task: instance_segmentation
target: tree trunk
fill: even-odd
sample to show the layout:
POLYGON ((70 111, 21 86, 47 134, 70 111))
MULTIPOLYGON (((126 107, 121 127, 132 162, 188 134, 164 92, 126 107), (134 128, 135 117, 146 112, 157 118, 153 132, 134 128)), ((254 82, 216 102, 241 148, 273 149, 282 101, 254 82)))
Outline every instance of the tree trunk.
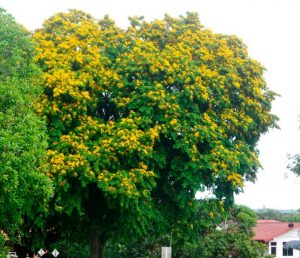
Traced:
POLYGON ((95 228, 91 230, 91 242, 90 248, 91 254, 91 258, 103 258, 104 245, 105 243, 103 236, 102 237, 98 229, 96 228, 95 228))
POLYGON ((89 196, 87 205, 86 209, 88 214, 89 220, 89 225, 87 225, 90 231, 90 248, 91 258, 103 258, 104 248, 106 240, 105 229, 105 225, 107 225, 106 216, 106 212, 108 208, 106 204, 105 199, 101 191, 97 187, 96 185, 89 185, 89 196))

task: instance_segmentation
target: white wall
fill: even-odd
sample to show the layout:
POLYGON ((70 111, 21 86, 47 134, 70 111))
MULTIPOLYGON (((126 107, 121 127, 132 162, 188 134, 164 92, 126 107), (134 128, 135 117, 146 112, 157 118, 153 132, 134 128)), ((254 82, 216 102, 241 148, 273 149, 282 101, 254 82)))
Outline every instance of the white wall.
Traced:
POLYGON ((269 242, 269 254, 271 253, 271 249, 270 242, 277 242, 277 253, 276 258, 300 258, 300 253, 299 251, 294 249, 293 252, 293 256, 282 256, 283 250, 283 242, 287 242, 293 240, 300 240, 298 233, 298 228, 296 228, 292 230, 275 238, 269 242))

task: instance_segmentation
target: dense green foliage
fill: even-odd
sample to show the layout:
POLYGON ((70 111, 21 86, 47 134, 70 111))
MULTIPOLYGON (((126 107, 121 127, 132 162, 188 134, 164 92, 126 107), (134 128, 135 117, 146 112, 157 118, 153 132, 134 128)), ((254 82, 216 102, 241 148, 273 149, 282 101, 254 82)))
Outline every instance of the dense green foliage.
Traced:
MULTIPOLYGON (((166 235, 173 230, 179 235, 194 229, 194 215, 199 203, 195 199, 196 192, 208 189, 216 196, 217 211, 232 206, 234 192, 241 192, 245 180, 254 181, 259 165, 256 148, 260 135, 275 125, 276 119, 270 112, 274 93, 267 88, 263 76, 264 68, 257 62, 249 57, 245 46, 238 38, 214 33, 200 25, 197 15, 189 13, 185 17, 175 18, 167 16, 162 21, 146 22, 139 18, 132 18, 130 27, 126 30, 121 30, 107 17, 99 21, 80 11, 57 14, 46 21, 42 29, 36 31, 34 37, 39 53, 37 62, 43 70, 45 91, 35 108, 47 121, 49 136, 49 174, 55 182, 56 191, 50 216, 54 226, 71 230, 73 224, 82 229, 81 234, 88 237, 90 233, 93 257, 100 257, 105 242, 112 236, 141 236, 145 233, 155 231, 155 234, 166 235), (57 221, 63 221, 62 225, 57 225, 57 221)), ((214 210, 208 215, 214 218, 214 210)))
MULTIPOLYGON (((217 226, 213 224, 207 228, 201 228, 193 238, 187 241, 178 249, 176 246, 176 235, 172 242, 172 249, 173 257, 200 258, 198 257, 205 258, 217 257, 221 258, 225 257, 244 258, 256 258, 261 257, 265 250, 265 245, 258 243, 252 239, 253 235, 253 231, 252 230, 256 222, 256 215, 254 211, 242 206, 237 206, 232 209, 229 217, 217 226)), ((114 243, 110 242, 107 248, 105 257, 110 258, 126 258, 137 257, 142 258, 157 257, 161 257, 161 246, 170 246, 170 239, 157 238, 157 237, 151 235, 146 238, 140 239, 138 241, 122 243, 118 242, 114 243)), ((197 223, 201 223, 203 217, 199 216, 197 223)), ((186 232, 187 236, 190 232, 186 232)))
POLYGON ((23 226, 24 218, 30 219, 34 217, 37 212, 43 211, 52 193, 52 188, 50 180, 43 171, 42 166, 45 163, 47 142, 44 123, 34 114, 33 101, 41 92, 38 88, 35 80, 39 77, 39 72, 33 61, 34 47, 31 41, 30 36, 21 26, 16 23, 12 16, 8 14, 2 9, 0 9, 0 208, 0 245, 6 241, 11 243, 20 242, 20 237, 23 233, 23 226))
POLYGON ((255 258, 262 257, 265 250, 265 245, 259 243, 253 240, 253 228, 256 223, 257 218, 255 212, 246 207, 240 206, 236 206, 231 210, 230 217, 216 228, 212 228, 204 234, 200 235, 195 243, 186 245, 186 249, 180 257, 199 258, 197 257, 209 258, 213 257, 220 258, 226 257, 241 258, 255 258))
POLYGON ((226 232, 218 231, 208 234, 201 240, 197 246, 192 248, 192 250, 187 251, 187 254, 180 257, 193 258, 212 258, 210 257, 219 258, 229 257, 236 258, 261 258, 265 251, 265 245, 257 242, 252 239, 248 236, 238 231, 232 229, 226 232))
MULTIPOLYGON (((146 237, 127 240, 111 239, 108 243, 105 252, 104 257, 109 258, 128 258, 137 257, 142 258, 157 257, 161 257, 161 246, 167 246, 172 245, 173 257, 205 258, 218 257, 228 257, 228 255, 238 258, 247 257, 252 258, 259 257, 265 251, 265 246, 258 243, 252 240, 253 233, 252 229, 256 222, 256 215, 254 211, 242 206, 238 206, 231 210, 230 216, 218 224, 217 231, 215 224, 208 225, 206 217, 209 215, 203 212, 203 207, 199 206, 195 225, 198 226, 196 234, 191 231, 185 232, 186 242, 178 248, 177 243, 178 240, 176 234, 161 236, 149 234, 146 237)), ((82 257, 89 257, 89 252, 87 249, 87 243, 77 240, 70 245, 70 240, 69 236, 64 236, 56 246, 61 252, 62 257, 68 257, 67 252, 68 250, 70 257, 76 257, 76 254, 82 257), (73 249, 77 247, 77 251, 73 249)))
POLYGON ((197 201, 195 209, 192 216, 190 215, 189 228, 179 220, 173 226, 169 232, 161 232, 154 229, 145 236, 125 239, 111 239, 108 243, 105 253, 105 257, 157 257, 161 257, 161 246, 172 246, 173 257, 180 257, 184 254, 186 254, 185 246, 189 245, 195 247, 208 232, 215 229, 215 224, 220 224, 228 219, 228 214, 218 207, 218 201, 214 200, 207 200, 205 201, 197 201))

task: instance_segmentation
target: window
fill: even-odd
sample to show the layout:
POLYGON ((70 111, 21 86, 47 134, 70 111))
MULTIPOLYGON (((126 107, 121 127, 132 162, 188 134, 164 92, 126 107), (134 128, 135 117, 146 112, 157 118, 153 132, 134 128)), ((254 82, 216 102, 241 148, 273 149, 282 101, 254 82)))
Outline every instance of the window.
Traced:
MULTIPOLYGON (((293 249, 292 248, 288 248, 288 249, 283 248, 283 252, 282 255, 285 256, 293 256, 293 249)), ((284 245, 284 244, 287 242, 283 242, 283 247, 284 245)))
POLYGON ((277 242, 272 242, 270 243, 271 249, 271 255, 275 255, 276 257, 276 252, 277 242))

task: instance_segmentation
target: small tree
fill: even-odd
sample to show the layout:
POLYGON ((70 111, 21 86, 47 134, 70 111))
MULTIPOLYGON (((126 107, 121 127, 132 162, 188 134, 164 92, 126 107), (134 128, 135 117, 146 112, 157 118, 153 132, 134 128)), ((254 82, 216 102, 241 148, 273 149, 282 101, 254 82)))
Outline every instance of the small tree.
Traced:
POLYGON ((212 227, 206 234, 200 235, 195 243, 188 243, 183 257, 195 258, 199 257, 208 258, 213 257, 220 258, 224 257, 241 258, 258 258, 263 256, 266 246, 252 239, 254 234, 253 229, 256 223, 256 216, 255 212, 248 208, 243 206, 235 206, 231 211, 231 215, 227 220, 217 227, 212 227))

